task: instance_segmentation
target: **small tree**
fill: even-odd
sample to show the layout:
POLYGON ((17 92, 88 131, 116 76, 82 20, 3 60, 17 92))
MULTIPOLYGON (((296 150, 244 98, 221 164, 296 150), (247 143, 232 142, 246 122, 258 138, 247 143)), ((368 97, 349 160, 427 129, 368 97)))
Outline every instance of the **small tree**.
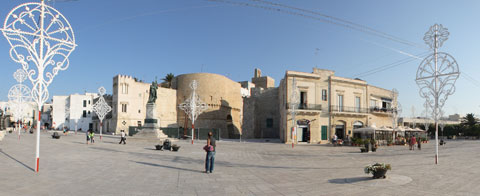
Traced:
POLYGON ((172 82, 174 78, 175 77, 173 73, 170 73, 166 75, 165 78, 162 79, 166 85, 167 88, 171 88, 172 84, 172 82))
POLYGON ((463 116, 461 124, 464 126, 466 126, 470 128, 474 127, 477 123, 478 123, 476 118, 475 118, 473 113, 471 113, 467 114, 464 118, 463 116))

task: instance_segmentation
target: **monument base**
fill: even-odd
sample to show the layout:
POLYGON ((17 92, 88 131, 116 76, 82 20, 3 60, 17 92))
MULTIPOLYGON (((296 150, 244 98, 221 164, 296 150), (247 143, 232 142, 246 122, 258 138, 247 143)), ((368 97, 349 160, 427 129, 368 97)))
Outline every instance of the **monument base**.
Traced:
POLYGON ((162 140, 167 138, 169 137, 160 130, 161 129, 155 128, 157 129, 152 128, 148 128, 146 127, 141 129, 132 137, 141 138, 147 138, 152 139, 156 138, 162 140))
POLYGON ((156 138, 162 140, 168 138, 168 136, 163 133, 164 132, 160 130, 158 125, 158 121, 156 117, 156 107, 155 103, 147 103, 147 107, 146 118, 144 122, 144 126, 134 135, 134 137, 141 138, 145 138, 152 139, 156 138))

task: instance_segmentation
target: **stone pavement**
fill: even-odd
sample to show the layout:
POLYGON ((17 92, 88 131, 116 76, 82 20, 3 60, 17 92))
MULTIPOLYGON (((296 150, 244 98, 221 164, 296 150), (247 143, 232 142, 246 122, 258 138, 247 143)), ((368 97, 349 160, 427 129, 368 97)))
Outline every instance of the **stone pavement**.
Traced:
POLYGON ((106 136, 101 143, 98 137, 94 145, 85 145, 85 134, 62 136, 59 140, 51 139, 51 133, 41 133, 40 172, 34 174, 35 135, 24 133, 19 141, 16 134, 7 134, 0 144, 0 195, 184 195, 480 195, 480 141, 449 141, 446 146, 440 146, 440 165, 434 165, 434 146, 432 142, 422 145, 422 150, 409 151, 405 146, 381 147, 374 153, 359 153, 359 147, 334 147, 322 145, 300 145, 292 149, 291 145, 276 143, 225 141, 218 142, 214 174, 203 174, 205 154, 202 149, 205 141, 197 141, 193 146, 187 141, 174 142, 181 145, 180 152, 160 151, 153 150, 155 142, 127 138, 127 145, 118 145, 119 137, 106 136), (387 172, 387 179, 373 180, 371 176, 363 173, 364 166, 375 162, 384 162, 392 164, 392 170, 387 172))

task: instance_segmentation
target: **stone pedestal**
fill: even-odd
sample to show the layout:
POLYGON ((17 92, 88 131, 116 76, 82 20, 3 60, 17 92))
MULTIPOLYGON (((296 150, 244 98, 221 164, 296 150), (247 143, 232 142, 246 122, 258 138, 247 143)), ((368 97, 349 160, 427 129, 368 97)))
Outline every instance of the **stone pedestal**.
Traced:
POLYGON ((156 107, 155 103, 147 103, 146 117, 144 122, 144 126, 140 129, 138 133, 134 135, 134 137, 151 138, 165 139, 169 137, 162 132, 159 128, 158 118, 156 116, 156 107))

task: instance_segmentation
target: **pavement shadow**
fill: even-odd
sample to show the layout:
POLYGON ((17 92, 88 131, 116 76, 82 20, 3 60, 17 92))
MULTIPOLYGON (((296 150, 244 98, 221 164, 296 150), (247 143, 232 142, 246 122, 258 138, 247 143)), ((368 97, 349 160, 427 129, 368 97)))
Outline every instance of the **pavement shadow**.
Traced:
POLYGON ((31 170, 32 171, 34 171, 34 169, 25 164, 18 160, 8 154, 2 151, 4 150, 0 149, 0 152, 6 156, 22 165, 27 168, 31 170))
POLYGON ((352 178, 343 178, 333 179, 327 180, 330 182, 328 183, 339 184, 351 184, 359 182, 374 180, 372 177, 354 177, 352 178))
POLYGON ((131 161, 139 164, 147 165, 151 166, 160 167, 171 169, 175 169, 180 170, 194 172, 199 173, 203 173, 202 171, 190 169, 184 168, 175 167, 171 166, 163 165, 152 163, 136 161, 131 161))
POLYGON ((161 150, 157 150, 156 148, 152 148, 146 147, 143 149, 147 150, 160 151, 165 151, 163 149, 161 150))

